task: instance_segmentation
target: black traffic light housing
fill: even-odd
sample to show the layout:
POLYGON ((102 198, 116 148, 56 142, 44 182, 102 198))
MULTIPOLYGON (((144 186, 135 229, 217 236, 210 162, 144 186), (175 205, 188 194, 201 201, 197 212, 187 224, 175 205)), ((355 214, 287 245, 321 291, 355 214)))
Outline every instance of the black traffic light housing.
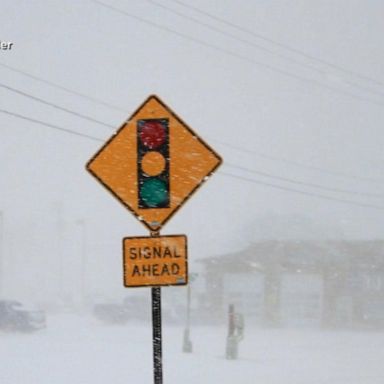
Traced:
POLYGON ((170 169, 169 148, 169 119, 142 119, 137 121, 137 147, 138 193, 138 206, 143 209, 150 208, 169 208, 170 204, 170 186, 169 173, 170 169), (154 155, 155 152, 160 163, 165 166, 160 166, 160 173, 150 174, 146 173, 144 164, 146 160, 146 156, 154 155))

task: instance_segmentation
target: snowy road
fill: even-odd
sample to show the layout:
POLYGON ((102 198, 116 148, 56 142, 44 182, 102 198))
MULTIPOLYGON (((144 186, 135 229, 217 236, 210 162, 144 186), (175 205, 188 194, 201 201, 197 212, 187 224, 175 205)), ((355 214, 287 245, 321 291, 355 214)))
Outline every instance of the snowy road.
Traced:
MULTIPOLYGON (((224 360, 226 328, 196 327, 192 328, 193 354, 181 353, 182 327, 168 327, 165 323, 163 331, 164 365, 164 384, 171 384, 256 384, 260 383, 277 384, 382 384, 384 380, 384 333, 374 332, 325 332, 310 330, 278 330, 246 329, 246 336, 240 347, 240 358, 235 361, 224 360)), ((36 334, 0 334, 0 382, 6 384, 103 384, 152 383, 152 349, 150 324, 115 326, 105 326, 90 317, 80 317, 72 315, 62 315, 49 317, 49 328, 36 334)))

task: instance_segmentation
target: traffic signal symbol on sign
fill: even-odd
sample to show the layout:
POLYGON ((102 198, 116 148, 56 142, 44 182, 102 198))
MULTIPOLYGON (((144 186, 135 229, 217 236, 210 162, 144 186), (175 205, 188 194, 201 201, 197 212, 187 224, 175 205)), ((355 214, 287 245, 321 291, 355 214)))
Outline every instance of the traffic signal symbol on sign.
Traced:
POLYGON ((150 96, 105 144, 87 164, 87 169, 125 206, 149 229, 157 232, 217 168, 222 162, 221 158, 200 138, 167 106, 157 96, 150 96))
POLYGON ((170 201, 169 178, 169 138, 168 119, 143 119, 137 121, 137 141, 138 145, 137 149, 138 159, 138 192, 139 208, 145 209, 148 208, 169 208, 170 201))

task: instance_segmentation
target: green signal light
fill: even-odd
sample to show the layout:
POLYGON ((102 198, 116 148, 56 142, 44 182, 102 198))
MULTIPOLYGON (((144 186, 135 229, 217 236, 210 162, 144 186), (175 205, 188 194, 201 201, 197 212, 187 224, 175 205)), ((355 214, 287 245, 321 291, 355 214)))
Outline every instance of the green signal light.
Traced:
POLYGON ((167 186, 165 182, 161 180, 157 179, 148 179, 143 182, 140 189, 140 195, 142 199, 148 207, 155 208, 163 205, 168 199, 168 195, 167 186))

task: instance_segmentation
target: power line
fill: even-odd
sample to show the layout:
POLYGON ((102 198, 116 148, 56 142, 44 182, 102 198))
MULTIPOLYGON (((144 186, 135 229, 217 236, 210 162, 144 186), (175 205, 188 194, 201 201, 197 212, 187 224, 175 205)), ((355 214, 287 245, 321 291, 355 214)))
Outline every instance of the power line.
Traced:
POLYGON ((304 63, 291 58, 280 54, 263 46, 254 43, 248 40, 243 39, 233 34, 210 25, 190 16, 177 11, 156 1, 152 0, 146 0, 150 3, 156 6, 164 9, 171 13, 172 13, 180 17, 205 27, 218 33, 222 35, 227 36, 233 39, 252 47, 262 50, 267 53, 273 55, 283 58, 296 64, 310 69, 322 74, 326 73, 325 71, 320 69, 304 63))
POLYGON ((218 21, 240 31, 252 36, 290 51, 301 56, 313 61, 316 61, 322 64, 335 69, 339 71, 343 72, 349 75, 355 76, 363 80, 368 81, 382 87, 384 83, 360 73, 350 70, 332 63, 286 44, 285 44, 261 34, 250 30, 229 21, 207 12, 199 8, 190 5, 183 2, 179 0, 169 0, 180 5, 186 8, 194 10, 194 11, 214 20, 218 21))
POLYGON ((226 162, 224 165, 237 169, 262 176, 282 181, 296 184, 324 190, 332 192, 337 192, 350 194, 355 195, 371 197, 378 198, 383 198, 384 196, 383 194, 375 194, 366 192, 362 192, 344 189, 328 187, 319 184, 304 182, 289 178, 271 174, 264 172, 251 169, 226 162))
POLYGON ((78 117, 104 126, 110 128, 115 128, 114 126, 93 118, 91 117, 61 106, 32 95, 2 83, 0 83, 0 87, 5 89, 11 92, 18 94, 36 101, 49 106, 65 112, 74 115, 78 117))
MULTIPOLYGON (((373 194, 348 190, 327 187, 317 184, 309 183, 274 175, 240 166, 234 164, 226 163, 226 165, 235 168, 248 172, 275 179, 289 182, 297 184, 330 191, 335 192, 339 192, 370 197, 378 197, 382 198, 384 195, 377 194, 373 194)), ((76 116, 90 121, 96 123, 100 124, 109 128, 115 129, 114 126, 100 121, 93 118, 74 111, 56 104, 51 103, 27 93, 4 84, 0 82, 0 87, 15 93, 34 100, 44 104, 55 108, 76 116)))
MULTIPOLYGON (((281 54, 277 52, 255 43, 248 40, 246 40, 226 31, 215 27, 200 20, 175 10, 158 2, 154 0, 146 0, 150 3, 154 5, 178 16, 184 19, 191 21, 195 23, 218 33, 225 36, 229 37, 242 43, 257 49, 265 52, 269 54, 283 59, 305 68, 306 68, 321 74, 321 75, 325 75, 328 73, 326 71, 290 57, 281 54)), ((377 91, 346 79, 343 79, 343 82, 357 88, 375 95, 384 96, 384 92, 377 91)))
MULTIPOLYGON (((216 142, 240 151, 255 154, 258 156, 271 160, 279 161, 299 167, 322 172, 351 179, 371 181, 372 182, 381 182, 380 180, 358 176, 351 175, 340 172, 332 171, 323 168, 312 166, 305 165, 301 163, 285 159, 283 159, 260 153, 244 148, 234 146, 224 142, 220 142, 216 140, 216 142)), ((95 98, 64 87, 51 81, 38 77, 27 72, 10 66, 0 62, 0 66, 4 67, 14 72, 19 73, 35 80, 49 85, 56 88, 63 90, 67 92, 84 98, 101 105, 107 106, 116 110, 124 111, 122 108, 115 106, 101 100, 95 98)), ((139 20, 152 25, 152 23, 144 20, 144 21, 140 19, 135 16, 130 16, 139 20)), ((178 34, 177 32, 168 30, 169 29, 165 28, 169 32, 178 34)), ((186 36, 180 35, 184 38, 186 36)), ((156 25, 159 28, 164 29, 160 27, 156 25)))
MULTIPOLYGON (((220 144, 239 151, 254 154, 271 160, 275 160, 287 163, 295 166, 313 170, 319 171, 330 174, 344 177, 349 178, 358 179, 376 182, 381 182, 374 179, 348 175, 340 172, 331 171, 321 168, 306 165, 292 161, 278 158, 260 153, 253 150, 249 150, 241 147, 237 147, 227 143, 213 139, 211 140, 215 141, 220 144)), ((63 111, 92 122, 97 123, 112 129, 115 129, 116 127, 112 125, 98 120, 91 117, 61 106, 47 101, 22 91, 4 84, 0 82, 0 86, 7 90, 21 95, 32 99, 39 102, 63 111)))
MULTIPOLYGON (((253 179, 220 171, 219 170, 219 174, 249 182, 274 188, 282 190, 287 191, 298 193, 303 195, 310 196, 333 201, 341 202, 346 204, 358 206, 378 209, 382 210, 384 207, 368 204, 337 198, 327 196, 303 191, 260 181, 253 179)), ((99 138, 89 135, 81 133, 52 124, 39 120, 35 119, 16 113, 6 110, 0 109, 0 113, 1 113, 44 126, 49 128, 58 130, 65 133, 74 135, 100 142, 103 142, 103 140, 99 138)))
POLYGON ((241 55, 191 36, 177 31, 167 27, 131 14, 126 11, 108 4, 106 4, 98 0, 88 0, 95 4, 106 8, 130 18, 134 19, 142 23, 153 26, 158 29, 166 31, 169 33, 174 34, 185 39, 210 48, 225 54, 264 68, 273 72, 279 73, 284 76, 292 78, 305 83, 313 84, 336 93, 344 95, 354 99, 360 100, 380 106, 384 106, 384 103, 379 102, 379 101, 360 96, 353 93, 330 86, 314 79, 309 79, 273 66, 257 61, 246 56, 241 55))
MULTIPOLYGON (((247 152, 255 154, 264 157, 268 159, 280 161, 285 162, 289 164, 309 169, 323 172, 339 176, 361 180, 364 180, 376 182, 381 182, 375 179, 374 179, 349 175, 340 172, 330 171, 326 169, 306 165, 292 161, 278 158, 242 148, 232 146, 221 142, 221 144, 226 145, 243 152, 247 152)), ((24 71, 17 69, 5 64, 0 63, 0 65, 8 69, 13 71, 24 75, 41 82, 60 89, 64 90, 69 93, 85 98, 93 102, 106 106, 110 107, 117 110, 124 110, 120 108, 109 104, 101 100, 80 93, 61 86, 57 84, 30 74, 24 71)), ((88 119, 92 121, 100 123, 111 128, 115 128, 113 126, 97 120, 68 109, 46 102, 41 99, 38 100, 54 107, 61 109, 80 117, 88 119)), ((39 98, 28 95, 36 100, 39 98)), ((31 121, 38 121, 31 119, 31 121)))
POLYGON ((0 66, 17 73, 21 74, 34 80, 62 90, 68 93, 75 95, 93 102, 100 105, 116 110, 126 112, 124 109, 113 105, 99 99, 79 92, 65 87, 59 84, 53 82, 34 75, 25 71, 13 67, 4 63, 0 62, 0 66))
MULTIPOLYGON (((383 197, 383 195, 366 193, 327 187, 322 186, 317 184, 308 183, 295 180, 279 176, 269 174, 264 172, 258 171, 244 167, 233 164, 226 163, 228 166, 249 172, 263 176, 272 178, 293 183, 297 184, 330 191, 335 192, 339 192, 365 196, 372 197, 383 197)), ((91 117, 83 115, 70 109, 64 108, 59 105, 51 103, 19 90, 4 84, 0 82, 0 87, 1 87, 9 91, 14 92, 23 96, 37 101, 65 112, 90 121, 96 123, 101 124, 109 128, 115 129, 114 125, 107 124, 94 119, 91 117)))
MULTIPOLYGON (((322 168, 308 165, 297 162, 268 155, 241 147, 237 147, 228 143, 227 143, 213 139, 212 140, 220 144, 239 151, 257 155, 258 156, 271 160, 283 162, 288 164, 307 169, 321 172, 350 179, 370 181, 371 182, 383 182, 380 180, 359 176, 351 175, 322 168)), ((26 72, 2 63, 0 65, 8 69, 26 76, 59 89, 64 89, 61 86, 42 78, 39 78, 26 72)), ((97 122, 96 119, 90 118, 88 116, 82 115, 72 110, 55 105, 55 107, 83 118, 97 122)), ((98 100, 86 95, 81 94, 81 96, 93 102, 100 104, 98 100)), ((79 95, 78 92, 64 88, 66 91, 75 95, 79 95)), ((116 127, 103 122, 98 122, 111 128, 115 128, 116 127)), ((53 103, 48 103, 39 98, 39 101, 47 104, 53 106, 53 103)), ((111 105, 111 107, 117 110, 122 110, 121 108, 111 105)), ((100 100, 102 105, 110 106, 109 104, 100 100)), ((31 95, 28 95, 36 100, 38 99, 31 95)))
MULTIPOLYGON (((249 150, 241 147, 237 147, 227 143, 213 139, 212 140, 220 144, 239 151, 254 154, 271 160, 275 160, 287 163, 296 166, 312 170, 320 171, 326 173, 343 177, 370 181, 379 182, 378 180, 348 175, 339 172, 331 171, 321 168, 306 165, 292 161, 278 158, 260 153, 253 150, 249 150)), ((102 125, 115 130, 115 126, 95 119, 89 116, 84 115, 80 113, 53 103, 47 101, 22 91, 6 85, 0 82, 0 87, 37 101, 76 116, 102 125)))
POLYGON ((366 181, 378 183, 382 183, 383 180, 348 174, 319 167, 309 165, 298 162, 269 155, 258 151, 245 148, 238 146, 233 145, 229 143, 218 140, 212 137, 211 140, 217 143, 227 147, 243 153, 247 153, 261 157, 269 160, 276 161, 284 163, 308 170, 321 172, 327 174, 345 178, 350 179, 361 181, 366 181))
POLYGON ((79 136, 90 139, 96 141, 103 141, 103 140, 90 135, 85 134, 65 128, 49 123, 39 120, 32 118, 16 113, 6 110, 0 109, 0 113, 1 113, 21 119, 45 126, 54 129, 67 133, 74 135, 79 136))
POLYGON ((233 173, 222 172, 224 171, 218 171, 219 174, 245 181, 252 183, 269 187, 277 189, 286 191, 293 192, 304 195, 328 200, 335 201, 351 205, 378 209, 380 210, 384 210, 384 207, 370 204, 362 203, 350 200, 341 199, 341 198, 332 197, 315 193, 306 192, 304 191, 282 186, 261 181, 254 179, 232 174, 233 173))

